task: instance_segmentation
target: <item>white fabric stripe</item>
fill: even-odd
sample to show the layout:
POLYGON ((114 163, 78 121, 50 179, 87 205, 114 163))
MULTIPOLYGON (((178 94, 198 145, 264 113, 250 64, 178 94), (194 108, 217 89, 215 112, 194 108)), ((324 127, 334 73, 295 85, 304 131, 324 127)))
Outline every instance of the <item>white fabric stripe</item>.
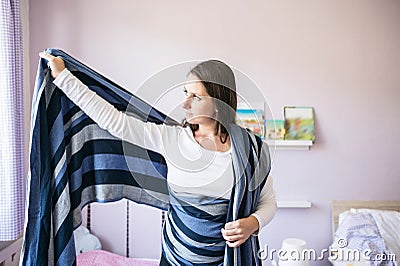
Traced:
POLYGON ((89 141, 94 140, 104 139, 113 140, 117 139, 117 138, 113 136, 108 132, 99 128, 100 127, 96 124, 92 124, 84 127, 72 137, 70 143, 72 143, 72 145, 70 144, 66 146, 66 149, 69 154, 73 155, 80 151, 85 143, 89 141))
POLYGON ((83 111, 79 111, 77 112, 71 117, 69 121, 65 122, 64 123, 64 130, 66 130, 73 122, 74 121, 78 119, 83 115, 84 115, 84 112, 83 111))
POLYGON ((60 171, 64 165, 66 160, 66 155, 65 150, 61 158, 58 162, 53 173, 52 179, 53 177, 53 181, 55 181, 58 176, 60 172, 60 171))
POLYGON ((53 216, 54 220, 53 225, 54 223, 54 235, 56 235, 60 227, 67 216, 71 208, 70 201, 69 187, 67 184, 65 188, 57 200, 57 204, 56 202, 53 212, 57 214, 53 216))
MULTIPOLYGON (((179 265, 180 263, 176 260, 168 246, 166 242, 164 237, 162 237, 162 244, 163 250, 167 259, 169 263, 172 263, 172 265, 179 265)), ((166 226, 164 223, 164 227, 166 226)), ((166 228, 163 229, 166 230, 166 228)))

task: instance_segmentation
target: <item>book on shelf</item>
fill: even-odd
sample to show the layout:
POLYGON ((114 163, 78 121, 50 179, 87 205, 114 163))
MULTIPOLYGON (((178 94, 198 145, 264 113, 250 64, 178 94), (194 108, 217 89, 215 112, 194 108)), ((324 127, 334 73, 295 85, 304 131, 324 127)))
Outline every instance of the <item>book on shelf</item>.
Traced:
POLYGON ((283 140, 285 135, 284 120, 266 120, 265 123, 265 139, 268 140, 283 140))
POLYGON ((236 114, 236 123, 241 126, 249 129, 256 135, 262 138, 264 138, 265 134, 264 115, 264 110, 262 109, 237 109, 236 114))
POLYGON ((313 107, 297 106, 284 106, 284 116, 285 140, 310 140, 315 141, 314 120, 314 112, 313 107))

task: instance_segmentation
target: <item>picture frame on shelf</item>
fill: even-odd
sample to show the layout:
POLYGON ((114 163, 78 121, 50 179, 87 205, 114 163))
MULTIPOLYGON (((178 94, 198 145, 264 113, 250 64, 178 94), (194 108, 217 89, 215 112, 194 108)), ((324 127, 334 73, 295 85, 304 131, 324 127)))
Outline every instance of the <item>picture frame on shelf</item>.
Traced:
POLYGON ((284 106, 284 114, 285 140, 310 140, 314 142, 315 140, 314 112, 314 108, 306 106, 284 106))
POLYGON ((284 120, 265 120, 265 139, 268 140, 284 140, 285 134, 284 120))

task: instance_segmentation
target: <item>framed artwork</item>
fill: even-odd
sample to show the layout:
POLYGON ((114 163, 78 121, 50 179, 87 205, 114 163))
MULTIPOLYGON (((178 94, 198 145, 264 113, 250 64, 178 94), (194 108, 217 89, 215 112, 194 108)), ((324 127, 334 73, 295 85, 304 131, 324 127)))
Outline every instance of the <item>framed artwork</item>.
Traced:
POLYGON ((266 120, 265 126, 266 128, 265 139, 270 140, 283 140, 285 136, 284 120, 266 120))
POLYGON ((314 122, 314 112, 313 107, 297 106, 284 106, 284 114, 285 140, 310 140, 315 141, 314 122))
POLYGON ((264 110, 258 109, 237 109, 236 114, 236 123, 241 126, 249 129, 256 135, 262 138, 264 138, 265 134, 264 115, 264 110))

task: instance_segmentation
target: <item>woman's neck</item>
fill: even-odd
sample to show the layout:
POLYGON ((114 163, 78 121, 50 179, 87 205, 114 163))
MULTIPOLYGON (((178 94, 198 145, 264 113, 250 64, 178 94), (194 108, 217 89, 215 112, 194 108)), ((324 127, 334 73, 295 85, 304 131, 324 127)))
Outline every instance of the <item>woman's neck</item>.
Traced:
POLYGON ((216 123, 212 124, 214 125, 203 125, 199 125, 199 129, 194 132, 194 137, 196 140, 202 147, 210 150, 221 151, 223 152, 229 150, 230 146, 230 139, 228 135, 224 144, 221 140, 221 133, 219 130, 218 134, 215 134, 215 129, 216 123))
MULTIPOLYGON (((196 129, 196 135, 199 136, 214 138, 212 137, 220 137, 215 135, 216 128, 215 130, 216 124, 216 122, 212 123, 206 124, 199 124, 199 127, 197 131, 196 129)), ((220 135, 220 132, 218 132, 218 135, 220 135)))

